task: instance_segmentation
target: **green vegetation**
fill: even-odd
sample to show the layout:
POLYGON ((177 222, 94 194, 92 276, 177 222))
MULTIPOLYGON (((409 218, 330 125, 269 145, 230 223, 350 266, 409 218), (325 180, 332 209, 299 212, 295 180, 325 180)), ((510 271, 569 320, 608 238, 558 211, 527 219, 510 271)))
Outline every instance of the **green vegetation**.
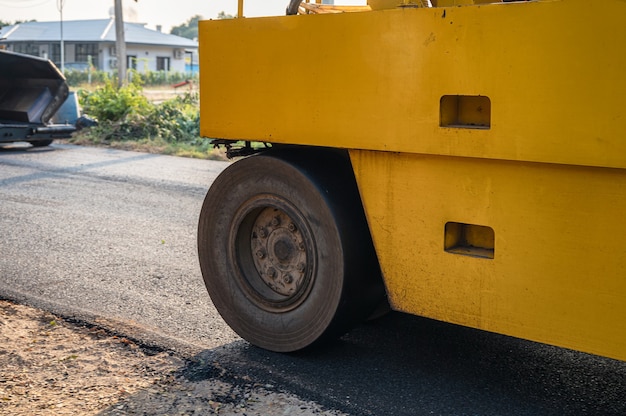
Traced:
POLYGON ((88 92, 84 90, 79 90, 79 100, 84 111, 102 122, 121 122, 138 115, 142 115, 148 113, 150 109, 148 100, 142 93, 141 86, 136 83, 132 83, 125 87, 121 88, 115 87, 112 79, 107 79, 103 86, 92 92, 88 92))
MULTIPOLYGON (((198 74, 192 75, 179 72, 151 71, 141 72, 130 70, 128 72, 130 80, 134 83, 143 86, 170 86, 184 81, 189 80, 197 84, 198 80, 198 74)), ((90 75, 87 71, 65 70, 64 75, 68 83, 71 87, 75 87, 88 84, 91 78, 91 84, 100 85, 107 83, 111 79, 112 75, 105 71, 93 70, 90 75)))
POLYGON ((184 23, 180 25, 173 27, 170 32, 173 35, 184 37, 190 39, 198 39, 198 22, 204 18, 199 15, 195 15, 189 19, 184 23))
MULTIPOLYGON (((205 19, 200 15, 195 15, 187 20, 186 22, 172 28, 170 32, 173 35, 184 37, 190 39, 198 39, 198 21, 205 19)), ((234 16, 227 14, 223 11, 218 14, 217 19, 233 19, 234 16)))
POLYGON ((28 22, 32 22, 36 20, 26 20, 28 21, 22 20, 18 20, 14 22, 6 22, 0 19, 0 28, 7 26, 10 26, 15 25, 21 23, 28 22))
POLYGON ((159 103, 152 103, 146 97, 138 78, 127 86, 118 89, 116 81, 109 78, 104 81, 103 85, 91 91, 84 89, 78 91, 79 102, 84 113, 98 121, 98 125, 80 131, 69 141, 78 144, 103 145, 124 149, 207 159, 224 159, 223 151, 213 148, 209 141, 200 137, 199 122, 198 95, 193 93, 186 93, 159 103))
POLYGON ((227 14, 223 11, 222 11, 218 14, 217 19, 234 19, 235 17, 235 16, 228 14, 227 14))

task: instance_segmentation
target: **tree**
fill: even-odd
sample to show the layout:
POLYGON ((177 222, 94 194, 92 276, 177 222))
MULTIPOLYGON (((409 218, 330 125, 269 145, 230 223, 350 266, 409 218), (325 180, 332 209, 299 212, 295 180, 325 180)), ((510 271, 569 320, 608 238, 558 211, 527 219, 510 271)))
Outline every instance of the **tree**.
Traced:
POLYGON ((34 22, 37 20, 32 19, 31 20, 27 20, 21 21, 23 20, 18 20, 12 23, 10 22, 6 22, 2 20, 0 20, 0 28, 7 26, 10 26, 22 23, 29 22, 34 22))
MULTIPOLYGON (((170 34, 187 38, 192 40, 198 38, 198 21, 205 19, 200 15, 195 15, 182 24, 181 25, 175 26, 171 29, 170 34)), ((234 16, 227 14, 223 11, 218 14, 217 19, 233 19, 234 16)))
POLYGON ((217 19, 233 19, 234 17, 233 15, 227 14, 223 11, 222 11, 218 14, 217 19))
POLYGON ((173 35, 184 37, 190 39, 198 39, 198 21, 203 19, 203 17, 199 15, 192 16, 187 22, 177 26, 173 27, 170 32, 173 35))

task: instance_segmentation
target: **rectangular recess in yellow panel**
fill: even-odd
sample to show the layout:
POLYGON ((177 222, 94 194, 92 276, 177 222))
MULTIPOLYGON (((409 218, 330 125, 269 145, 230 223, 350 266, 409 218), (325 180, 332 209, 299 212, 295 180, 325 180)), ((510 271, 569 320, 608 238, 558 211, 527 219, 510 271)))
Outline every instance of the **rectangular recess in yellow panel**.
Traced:
POLYGON ((491 227, 454 222, 449 222, 445 224, 444 245, 444 250, 450 253, 470 256, 475 257, 493 259, 495 256, 495 235, 494 231, 491 227))
POLYGON ((451 128, 484 129, 489 129, 491 125, 491 102, 490 98, 486 96, 452 95, 443 95, 440 100, 440 126, 451 128))

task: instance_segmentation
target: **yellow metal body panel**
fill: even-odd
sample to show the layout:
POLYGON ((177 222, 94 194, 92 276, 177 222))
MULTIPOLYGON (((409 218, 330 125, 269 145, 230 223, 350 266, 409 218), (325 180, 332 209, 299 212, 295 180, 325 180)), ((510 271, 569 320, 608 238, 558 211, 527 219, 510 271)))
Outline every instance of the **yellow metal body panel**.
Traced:
POLYGON ((354 150, 351 154, 391 302, 395 309, 450 322, 626 360, 626 256, 622 237, 626 234, 626 170, 571 166, 354 150), (444 226, 450 221, 487 226, 495 231, 495 243, 493 260, 444 252, 444 226))
POLYGON ((621 18, 626 15, 626 0, 562 0, 441 8, 396 9, 357 13, 200 22, 202 133, 207 137, 256 139, 261 141, 323 145, 351 148, 614 167, 626 167, 626 140, 616 139, 616 130, 626 124, 622 102, 626 94, 626 27, 621 18), (441 128, 439 121, 442 95, 488 96, 491 101, 491 129, 484 130, 441 128))
POLYGON ((446 321, 626 360, 626 251, 620 241, 626 233, 626 114, 623 103, 626 92, 625 0, 558 0, 454 7, 393 9, 368 12, 200 22, 201 73, 201 133, 207 137, 349 148, 390 299, 395 309, 446 321), (445 251, 448 221, 467 231, 493 229, 493 258, 480 258, 445 251))

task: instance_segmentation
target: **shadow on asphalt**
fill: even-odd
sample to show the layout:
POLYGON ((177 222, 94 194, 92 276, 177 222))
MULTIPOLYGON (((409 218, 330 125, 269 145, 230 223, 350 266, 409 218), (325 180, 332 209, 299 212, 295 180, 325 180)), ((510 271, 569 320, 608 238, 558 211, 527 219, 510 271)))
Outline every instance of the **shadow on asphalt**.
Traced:
POLYGON ((391 313, 380 319, 359 327, 336 343, 321 349, 293 354, 275 354, 253 347, 242 341, 196 355, 182 374, 191 381, 227 377, 231 382, 253 379, 295 393, 306 400, 313 400, 328 408, 358 415, 626 415, 626 363, 563 349, 397 313, 391 313))
POLYGON ((37 153, 54 151, 56 148, 49 146, 36 147, 26 142, 15 142, 13 143, 0 143, 0 153, 12 153, 39 152, 37 153))
POLYGON ((125 399, 123 406, 116 404, 101 412, 101 416, 136 414, 181 414, 312 415, 320 412, 296 404, 284 409, 284 399, 276 395, 282 392, 298 395, 304 401, 314 401, 324 409, 359 416, 411 415, 552 416, 622 416, 626 414, 626 362, 622 362, 398 313, 390 313, 384 317, 360 326, 337 342, 315 350, 291 354, 271 353, 240 341, 197 354, 176 372, 178 383, 161 392, 146 388, 125 399), (250 408, 249 403, 258 403, 260 407, 250 408))

